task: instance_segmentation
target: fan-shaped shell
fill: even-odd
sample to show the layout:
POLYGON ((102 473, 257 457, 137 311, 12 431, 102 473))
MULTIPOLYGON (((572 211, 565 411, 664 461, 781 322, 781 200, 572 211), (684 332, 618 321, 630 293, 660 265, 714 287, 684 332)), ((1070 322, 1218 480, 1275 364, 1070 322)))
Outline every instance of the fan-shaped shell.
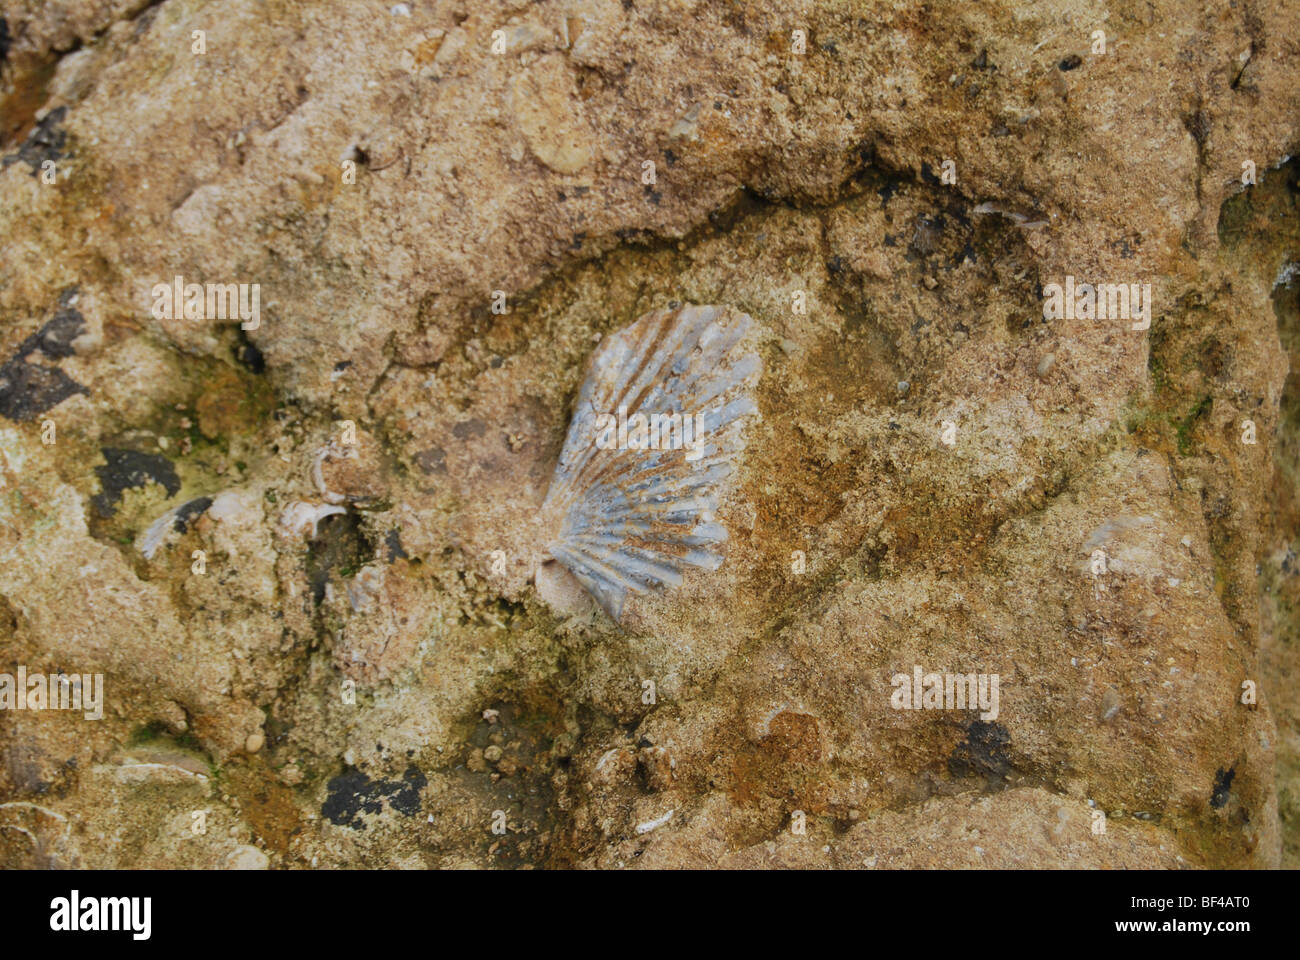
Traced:
POLYGON ((685 306, 648 313, 620 332, 607 338, 593 355, 543 510, 556 533, 546 549, 590 592, 613 619, 621 617, 627 592, 679 585, 686 567, 718 569, 727 532, 714 516, 745 445, 744 424, 758 413, 752 394, 762 367, 752 343, 753 320, 735 309, 716 306, 685 306))

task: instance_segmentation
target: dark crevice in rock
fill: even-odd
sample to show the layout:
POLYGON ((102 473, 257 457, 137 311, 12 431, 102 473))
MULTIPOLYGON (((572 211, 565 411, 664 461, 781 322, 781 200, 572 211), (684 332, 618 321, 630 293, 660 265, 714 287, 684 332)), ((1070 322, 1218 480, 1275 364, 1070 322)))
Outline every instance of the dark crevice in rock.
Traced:
POLYGON ((375 558, 376 550, 365 534, 360 516, 352 512, 324 517, 319 523, 316 536, 310 541, 306 564, 306 572, 314 602, 319 605, 325 602, 327 585, 333 580, 339 583, 354 576, 361 567, 375 558))

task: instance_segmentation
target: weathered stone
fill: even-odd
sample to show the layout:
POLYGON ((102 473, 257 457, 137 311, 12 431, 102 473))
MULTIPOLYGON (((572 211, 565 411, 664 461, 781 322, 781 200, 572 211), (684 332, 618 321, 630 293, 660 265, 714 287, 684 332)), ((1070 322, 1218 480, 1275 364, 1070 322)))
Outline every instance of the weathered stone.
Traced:
POLYGON ((808 48, 792 52, 789 4, 415 3, 396 13, 359 4, 225 2, 220 19, 192 1, 55 0, 16 5, 0 109, 0 667, 105 674, 104 716, 14 710, 0 728, 0 864, 37 867, 418 866, 1256 867, 1300 863, 1299 420, 1287 363, 1300 357, 1294 150, 1300 106, 1294 51, 1292 4, 1270 0, 1207 14, 1192 0, 1110 10, 1108 53, 1090 52, 1091 17, 1061 4, 956 4, 929 21, 894 3, 813 6, 799 17, 808 48), (722 568, 638 600, 637 619, 622 630, 553 570, 536 579, 537 519, 596 345, 647 312, 677 303, 730 305, 754 318, 764 370, 756 389, 762 420, 718 518, 729 534, 722 568), (260 284, 261 323, 153 315, 150 289, 179 275, 188 283, 260 284), (1044 317, 1044 288, 1077 283, 1151 285, 1150 318, 1044 317), (894 695, 915 670, 999 678, 997 709, 899 709, 894 695))

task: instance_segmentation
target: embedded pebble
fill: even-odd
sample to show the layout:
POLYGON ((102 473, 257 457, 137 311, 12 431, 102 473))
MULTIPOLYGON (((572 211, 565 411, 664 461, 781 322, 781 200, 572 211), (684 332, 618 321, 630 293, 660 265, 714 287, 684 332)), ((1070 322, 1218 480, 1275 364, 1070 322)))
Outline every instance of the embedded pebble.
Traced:
POLYGON ((263 852, 252 846, 246 845, 240 845, 227 856, 225 863, 226 869, 233 870, 264 870, 269 868, 269 857, 263 852))
POLYGON ((517 123, 534 155, 545 165, 557 173, 568 175, 574 174, 590 164, 596 152, 592 134, 584 119, 575 111, 573 105, 578 99, 572 80, 560 57, 553 54, 539 61, 531 69, 517 73, 513 80, 511 102, 517 123))
POLYGON ((1122 701, 1118 691, 1112 686, 1107 688, 1103 696, 1101 708, 1101 715, 1100 719, 1104 722, 1111 720, 1117 715, 1122 706, 1122 701))

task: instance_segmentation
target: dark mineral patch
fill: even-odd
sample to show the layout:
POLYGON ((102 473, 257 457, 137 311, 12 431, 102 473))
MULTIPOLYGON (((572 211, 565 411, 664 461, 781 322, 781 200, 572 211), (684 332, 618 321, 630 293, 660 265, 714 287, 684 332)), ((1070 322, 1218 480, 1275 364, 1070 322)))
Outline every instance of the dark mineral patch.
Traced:
POLYGON ((151 482, 162 485, 170 497, 180 491, 180 482, 172 463, 166 458, 160 455, 119 448, 104 448, 102 452, 106 461, 104 465, 95 468, 100 481, 101 493, 91 499, 100 517, 111 517, 116 511, 115 505, 127 488, 142 487, 151 482))
POLYGON ((20 362, 16 363, 11 362, 0 367, 0 415, 15 421, 30 421, 77 393, 89 393, 86 389, 58 369, 20 362))
POLYGON ((1232 783, 1235 777, 1235 768, 1231 768, 1226 771, 1222 768, 1217 768, 1210 803, 1211 807, 1217 809, 1224 807, 1228 800, 1232 783))
POLYGON ((409 556, 402 546, 400 538, 400 532, 396 529, 391 529, 385 536, 385 544, 387 552, 386 556, 387 562, 391 564, 398 558, 405 559, 409 559, 409 556))
POLYGON ((436 447, 416 453, 414 457, 416 464, 424 474, 446 473, 445 463, 446 457, 445 451, 436 447))
POLYGON ((486 425, 482 420, 475 418, 456 423, 452 429, 453 434, 457 439, 468 440, 484 436, 486 432, 486 425))
POLYGON ((53 318, 21 343, 11 358, 0 366, 0 415, 15 421, 30 421, 77 393, 88 394, 88 390, 55 367, 33 363, 30 358, 37 353, 55 361, 73 354, 72 342, 85 331, 84 317, 72 306, 77 288, 69 288, 60 296, 60 306, 53 318))
POLYGON ((191 520, 206 511, 213 501, 212 497, 199 497, 187 502, 178 509, 172 528, 177 532, 184 532, 191 520))
POLYGON ((416 766, 409 766, 400 780, 373 780, 360 771, 353 769, 331 779, 327 785, 327 797, 320 812, 333 824, 359 830, 366 829, 361 814, 380 814, 385 800, 393 810, 406 816, 414 816, 420 810, 420 791, 428 784, 425 776, 416 766))
POLYGON ((1008 730, 997 722, 977 721, 971 723, 967 731, 967 739, 955 748, 948 761, 949 773, 955 777, 982 775, 992 780, 1002 777, 1012 768, 1006 750, 1011 738, 1008 730))
POLYGON ((67 140, 67 131, 59 128, 66 116, 68 108, 63 105, 48 112, 35 126, 15 153, 4 156, 0 161, 0 169, 21 161, 31 167, 31 174, 34 178, 39 172, 43 162, 60 160, 68 155, 64 150, 67 140))
POLYGON ((52 319, 20 346, 18 354, 25 355, 37 350, 53 360, 74 355, 73 341, 85 331, 84 316, 74 307, 79 291, 78 287, 69 287, 62 291, 59 298, 59 307, 52 319))

